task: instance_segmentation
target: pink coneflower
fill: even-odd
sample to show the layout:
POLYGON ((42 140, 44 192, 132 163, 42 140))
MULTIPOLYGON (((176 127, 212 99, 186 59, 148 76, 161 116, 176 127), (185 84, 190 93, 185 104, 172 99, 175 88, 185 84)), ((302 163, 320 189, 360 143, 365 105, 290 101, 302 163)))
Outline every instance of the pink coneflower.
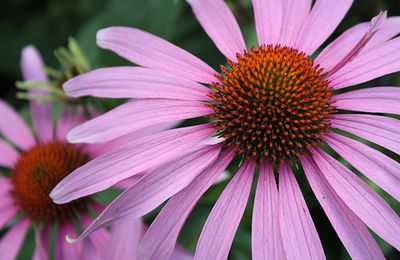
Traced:
POLYGON ((332 33, 350 8, 352 0, 327 1, 317 0, 311 9, 311 0, 291 1, 253 0, 259 45, 248 50, 234 17, 223 0, 187 0, 203 28, 228 60, 219 73, 191 54, 155 36, 137 29, 114 27, 101 30, 97 35, 98 44, 141 66, 99 69, 73 79, 63 86, 68 94, 74 97, 87 95, 116 98, 138 98, 138 102, 121 106, 72 130, 67 137, 72 142, 104 142, 143 127, 158 123, 197 117, 207 117, 210 123, 170 130, 131 142, 86 164, 67 177, 52 191, 51 196, 56 203, 65 203, 107 188, 123 179, 148 170, 147 174, 112 203, 79 238, 81 239, 102 226, 142 216, 169 199, 149 229, 141 246, 140 259, 165 259, 170 255, 184 222, 199 199, 236 155, 241 161, 241 166, 219 198, 207 219, 196 248, 195 259, 226 259, 249 197, 254 172, 260 168, 252 221, 252 251, 254 259, 324 259, 324 251, 293 171, 300 172, 302 168, 317 198, 351 257, 358 259, 385 259, 369 229, 400 250, 400 219, 382 198, 360 178, 327 152, 326 143, 357 169, 396 199, 400 199, 400 166, 394 159, 348 136, 347 132, 375 143, 396 153, 400 153, 400 122, 396 119, 371 113, 400 114, 400 88, 387 86, 363 89, 337 94, 336 90, 362 83, 400 70, 400 37, 394 38, 400 31, 400 19, 386 17, 386 13, 381 13, 370 22, 356 25, 330 44, 314 60, 310 57, 332 33), (202 142, 211 136, 219 137, 219 143, 202 142), (279 177, 277 186, 274 172, 279 177))
MULTIPOLYGON (((2 202, 0 208, 0 229, 5 233, 0 240, 1 260, 11 260, 16 258, 30 229, 34 227, 36 244, 33 258, 38 260, 55 259, 134 259, 144 230, 143 225, 139 219, 113 226, 111 233, 101 229, 90 235, 88 240, 77 244, 69 244, 65 239, 66 235, 77 234, 77 226, 81 230, 87 227, 94 219, 89 211, 100 212, 104 209, 94 198, 87 197, 76 200, 64 205, 55 205, 48 195, 57 183, 75 169, 84 164, 98 155, 107 151, 108 147, 98 146, 73 145, 66 142, 65 135, 68 131, 85 121, 81 108, 76 108, 76 113, 69 109, 65 110, 56 125, 53 125, 52 104, 39 104, 35 101, 31 101, 31 115, 36 135, 33 134, 27 125, 14 109, 0 99, 0 135, 5 138, 0 140, 0 167, 6 168, 10 174, 0 175, 0 196, 2 202), (56 229, 56 240, 52 242, 51 232, 56 229), (51 256, 52 245, 56 246, 54 256, 51 256)), ((34 47, 27 47, 23 50, 21 64, 25 80, 47 83, 47 79, 41 58, 34 47)), ((114 146, 122 141, 119 139, 106 146, 114 146)), ((45 95, 45 93, 35 90, 35 95, 45 95)))

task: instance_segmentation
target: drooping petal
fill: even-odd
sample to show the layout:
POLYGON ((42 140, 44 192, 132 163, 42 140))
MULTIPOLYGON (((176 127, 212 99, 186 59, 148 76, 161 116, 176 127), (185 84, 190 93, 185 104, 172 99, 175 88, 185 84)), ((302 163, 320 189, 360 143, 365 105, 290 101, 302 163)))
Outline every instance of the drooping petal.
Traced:
POLYGON ((202 231, 197 245, 194 259, 227 259, 235 234, 245 209, 250 191, 256 165, 253 161, 246 161, 244 164, 235 175, 223 192, 213 208, 208 218, 202 231))
POLYGON ((284 0, 282 2, 283 6, 282 11, 283 9, 283 16, 280 43, 289 47, 294 47, 295 44, 300 31, 308 16, 311 8, 312 0, 284 0))
POLYGON ((273 170, 271 165, 265 162, 261 167, 258 181, 253 210, 252 225, 252 259, 256 260, 273 259, 284 259, 285 256, 279 223, 279 197, 273 170))
POLYGON ((284 164, 279 168, 279 202, 280 206, 279 211, 280 226, 283 244, 285 249, 287 259, 326 259, 318 234, 300 189, 293 173, 288 165, 284 164))
POLYGON ((204 86, 194 81, 181 78, 177 75, 172 74, 148 68, 138 67, 115 67, 113 68, 102 68, 83 74, 68 81, 63 85, 65 92, 69 95, 74 97, 91 96, 109 98, 159 98, 170 99, 193 100, 210 100, 206 95, 212 91, 204 86))
POLYGON ((49 259, 50 245, 50 230, 48 226, 43 229, 45 230, 40 230, 39 227, 35 226, 34 228, 35 234, 35 238, 36 246, 32 259, 35 260, 42 260, 49 259))
POLYGON ((124 192, 107 207, 96 219, 81 235, 77 240, 81 240, 100 227, 114 223, 120 223, 140 217, 148 213, 157 207, 169 198, 190 184, 196 176, 202 172, 208 165, 213 163, 217 157, 220 151, 220 146, 205 146, 173 161, 158 167, 152 170, 147 174, 134 186, 128 189, 124 192))
POLYGON ((256 27, 259 45, 266 44, 264 45, 273 44, 277 44, 279 41, 281 32, 283 11, 282 8, 282 0, 252 0, 253 5, 256 27))
POLYGON ((337 89, 355 85, 372 80, 374 79, 400 70, 400 37, 396 38, 360 54, 357 58, 350 62, 344 67, 328 78, 331 82, 331 86, 337 89))
POLYGON ((76 233, 74 229, 74 228, 70 222, 66 222, 61 225, 60 225, 59 229, 57 233, 56 243, 55 254, 55 259, 60 260, 80 259, 81 253, 82 253, 82 249, 81 244, 73 244, 69 243, 66 239, 67 236, 75 235, 76 233))
POLYGON ((142 239, 144 232, 144 227, 140 219, 133 219, 133 220, 120 224, 116 224, 112 226, 111 233, 105 254, 105 259, 115 259, 124 260, 141 259, 145 258, 137 258, 137 253, 140 241, 142 239))
POLYGON ((171 255, 175 246, 179 233, 183 226, 187 218, 198 201, 204 193, 216 180, 228 165, 234 156, 233 151, 221 152, 221 154, 214 164, 211 165, 193 180, 193 182, 184 189, 172 197, 163 208, 151 225, 143 239, 139 252, 138 259, 154 259, 159 258, 164 259, 168 259, 171 255))
POLYGON ((337 95, 334 96, 335 106, 339 109, 351 110, 355 111, 368 112, 383 113, 396 114, 400 114, 400 87, 372 87, 374 88, 369 88, 352 91, 337 95))
MULTIPOLYGON (((36 131, 37 136, 41 142, 45 142, 49 141, 53 139, 53 130, 52 107, 50 104, 39 104, 37 101, 33 100, 30 103, 30 108, 33 124, 36 131)), ((23 77, 25 81, 37 81, 46 84, 48 79, 44 68, 44 64, 40 55, 36 48, 33 46, 28 46, 22 49, 21 66, 23 77)), ((49 94, 39 90, 29 90, 32 94, 45 96, 49 94)))
POLYGON ((4 260, 14 260, 18 254, 19 251, 25 239, 30 223, 29 219, 24 219, 19 222, 19 223, 12 227, 10 231, 9 231, 2 237, 0 241, 0 245, 1 259, 4 260))
POLYGON ((396 153, 400 153, 400 143, 397 141, 400 140, 400 120, 383 116, 368 115, 352 114, 339 114, 335 115, 332 121, 332 127, 347 131, 355 135, 359 136, 384 147, 395 152, 396 153))
POLYGON ((307 54, 310 55, 316 51, 326 40, 333 32, 342 20, 348 11, 352 4, 354 0, 338 0, 334 1, 328 0, 317 0, 314 5, 304 24, 302 29, 297 39, 295 46, 298 49, 303 51, 307 54))
POLYGON ((386 12, 381 12, 378 16, 374 17, 370 23, 362 23, 354 26, 346 31, 325 48, 318 56, 315 60, 316 64, 320 64, 325 71, 332 75, 345 66, 352 60, 357 58, 357 56, 380 43, 389 40, 381 35, 386 33, 385 27, 386 23, 386 12))
POLYGON ((314 160, 303 157, 302 162, 303 167, 308 180, 313 191, 328 217, 339 237, 348 251, 352 259, 367 259, 371 260, 380 259, 385 259, 383 254, 373 237, 363 223, 332 189, 321 174, 320 171, 313 161, 314 160))
POLYGON ((186 0, 191 6, 196 17, 206 32, 213 41, 222 54, 232 61, 236 61, 236 54, 241 54, 247 49, 239 26, 235 18, 229 8, 223 0, 186 0))
POLYGON ((54 202, 59 203, 65 203, 78 198, 92 194, 110 187, 115 184, 124 179, 147 170, 151 168, 167 162, 181 155, 186 153, 196 145, 212 134, 215 130, 209 125, 196 126, 170 130, 145 137, 127 144, 109 153, 103 155, 90 162, 74 171, 61 181, 53 190, 50 195, 54 202))
POLYGON ((0 166, 2 166, 8 168, 13 168, 13 167, 20 157, 18 152, 11 146, 5 142, 1 140, 0 141, 0 155, 1 153, 0 160, 0 166))
POLYGON ((363 174, 378 185, 388 193, 399 201, 400 201, 400 164, 394 160, 380 152, 360 142, 334 134, 330 134, 330 136, 326 136, 324 139, 330 146, 353 166, 363 174))
POLYGON ((86 122, 70 131, 67 136, 68 141, 74 143, 101 143, 106 142, 149 126, 203 116, 213 113, 212 108, 202 102, 196 101, 157 99, 147 99, 143 100, 138 100, 126 103, 98 117, 86 122))
POLYGON ((327 182, 348 207, 371 229, 378 235, 399 250, 400 248, 400 219, 390 206, 374 191, 366 184, 340 163, 325 153, 317 150, 313 150, 313 155, 317 165, 327 182))
POLYGON ((0 124, 0 134, 4 135, 8 139, 16 145, 21 148, 25 150, 29 149, 35 145, 35 141, 30 130, 26 124, 23 120, 13 108, 6 103, 0 99, 0 113, 1 117, 0 124))
POLYGON ((111 50, 121 56, 132 62, 142 66, 156 69, 172 73, 188 79, 204 83, 210 83, 215 80, 214 75, 216 72, 208 65, 196 57, 184 50, 156 36, 140 30, 126 27, 111 27, 98 31, 97 36, 97 44, 102 48, 111 50))

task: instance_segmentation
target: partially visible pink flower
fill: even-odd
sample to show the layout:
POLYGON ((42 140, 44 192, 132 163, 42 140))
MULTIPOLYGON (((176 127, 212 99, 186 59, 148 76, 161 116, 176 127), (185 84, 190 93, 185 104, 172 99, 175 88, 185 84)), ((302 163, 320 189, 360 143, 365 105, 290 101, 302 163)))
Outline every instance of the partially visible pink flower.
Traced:
MULTIPOLYGON (((38 260, 53 259, 135 259, 139 243, 144 234, 144 226, 139 218, 130 220, 129 222, 112 226, 111 233, 102 228, 90 235, 88 240, 80 243, 71 244, 66 241, 66 235, 73 236, 87 227, 94 220, 91 211, 98 213, 105 209, 92 197, 86 197, 64 205, 55 205, 49 196, 50 192, 58 182, 75 169, 113 147, 117 146, 128 139, 142 136, 147 133, 137 133, 103 145, 74 145, 66 142, 65 135, 68 131, 86 120, 81 107, 70 108, 65 110, 58 121, 54 122, 52 112, 52 104, 39 104, 31 100, 31 113, 35 135, 24 121, 12 107, 0 100, 0 135, 5 138, 0 139, 0 166, 10 170, 6 175, 0 175, 0 197, 2 202, 0 206, 0 229, 6 232, 0 239, 1 260, 10 260, 16 258, 30 229, 34 228, 36 245, 33 258, 38 260), (56 228, 55 255, 51 257, 51 232, 56 228)), ((41 58, 34 47, 29 46, 23 49, 21 62, 23 74, 25 80, 47 81, 41 58)), ((165 129, 166 125, 147 129, 153 133, 165 129)), ((181 249, 181 256, 189 257, 181 249)), ((134 179, 129 182, 134 183, 138 179, 134 179)), ((35 94, 44 95, 44 93, 36 92, 35 94)), ((121 188, 125 183, 118 183, 121 188)))
POLYGON ((254 259, 325 259, 323 247, 292 169, 299 173, 303 167, 309 184, 351 257, 355 259, 385 259, 369 229, 400 250, 400 219, 385 201, 360 178, 327 153, 324 144, 330 146, 357 169, 396 199, 400 199, 400 168, 398 162, 361 142, 348 137, 344 131, 378 144, 396 153, 400 153, 400 120, 373 113, 400 114, 400 88, 391 86, 368 88, 337 94, 337 90, 362 83, 400 70, 400 21, 398 17, 387 19, 385 11, 368 23, 363 23, 351 28, 326 47, 314 61, 311 57, 333 32, 352 4, 351 0, 317 0, 312 7, 312 0, 253 0, 259 46, 247 50, 239 25, 223 0, 187 0, 204 29, 228 61, 219 74, 193 55, 155 36, 137 29, 114 27, 100 30, 97 35, 98 45, 113 52, 142 67, 123 67, 99 69, 73 79, 63 85, 67 94, 76 97, 87 95, 116 98, 137 98, 139 102, 125 104, 72 130, 68 135, 69 142, 104 142, 154 124, 197 117, 207 117, 210 123, 169 130, 133 141, 84 165, 67 177, 52 191, 51 196, 56 203, 65 203, 107 188, 125 178, 147 171, 146 175, 114 201, 79 238, 82 239, 95 230, 108 224, 142 216, 169 200, 149 229, 142 243, 139 255, 141 259, 165 259, 170 256, 182 227, 197 202, 236 155, 241 161, 241 165, 213 208, 202 231, 196 250, 195 259, 226 259, 247 203, 255 170, 260 169, 254 204, 252 226, 252 251, 254 259), (220 143, 203 143, 210 136, 220 137, 220 143), (275 179, 275 170, 279 177, 279 185, 275 179))

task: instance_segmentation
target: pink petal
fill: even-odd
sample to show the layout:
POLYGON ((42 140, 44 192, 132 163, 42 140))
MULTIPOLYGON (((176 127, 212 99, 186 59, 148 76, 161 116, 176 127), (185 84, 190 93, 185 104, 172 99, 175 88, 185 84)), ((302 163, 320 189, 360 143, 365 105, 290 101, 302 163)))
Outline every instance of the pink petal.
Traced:
POLYGON ((326 259, 318 234, 300 189, 293 173, 288 165, 284 164, 279 168, 279 201, 280 205, 279 212, 280 226, 283 244, 285 249, 287 259, 326 259))
POLYGON ((68 141, 74 143, 91 143, 106 142, 149 126, 186 119, 204 116, 213 113, 212 108, 205 104, 199 101, 172 100, 160 99, 148 99, 144 100, 138 100, 126 103, 96 118, 86 122, 70 131, 67 136, 68 141))
MULTIPOLYGON (((22 50, 21 63, 21 67, 23 76, 25 81, 37 81, 42 82, 46 84, 48 79, 44 69, 44 64, 40 55, 36 48, 33 46, 27 46, 22 50)), ((33 100, 30 102, 30 106, 33 124, 35 128, 37 136, 41 142, 49 141, 53 139, 53 127, 52 112, 52 108, 50 104, 40 104, 33 100)), ((48 94, 38 90, 31 90, 30 92, 34 94, 39 95, 47 96, 48 94)))
POLYGON ((282 8, 282 0, 253 0, 252 2, 253 4, 255 20, 258 39, 259 45, 266 44, 264 45, 273 44, 277 44, 279 41, 281 32, 283 11, 282 8))
POLYGON ((359 54, 374 46, 370 44, 373 39, 377 39, 374 44, 376 43, 385 41, 381 36, 380 32, 384 30, 383 26, 386 21, 386 12, 381 12, 378 16, 374 17, 370 23, 362 23, 355 26, 346 31, 324 49, 318 56, 315 61, 316 63, 321 65, 325 70, 327 72, 332 75, 345 66, 352 60, 357 58, 359 54))
POLYGON ((364 52, 337 72, 327 79, 331 80, 331 85, 336 89, 355 85, 369 81, 374 79, 400 70, 400 36, 394 39, 373 48, 368 51, 364 52))
POLYGON ((25 150, 27 150, 35 145, 35 141, 30 130, 26 124, 16 111, 10 106, 6 103, 0 99, 0 113, 1 117, 0 124, 0 134, 4 135, 8 139, 16 145, 25 150))
POLYGON ((0 176, 0 193, 2 194, 6 192, 8 193, 11 188, 12 188, 11 179, 8 178, 1 175, 0 176))
POLYGON ((9 196, 5 198, 6 197, 2 196, 2 204, 0 208, 0 229, 4 227, 8 222, 14 218, 20 209, 19 208, 15 203, 15 201, 9 196))
POLYGON ((0 155, 1 153, 0 162, 0 166, 2 166, 8 168, 13 168, 15 164, 18 160, 20 156, 18 152, 11 146, 5 142, 1 140, 0 141, 0 155))
POLYGON ((14 260, 18 254, 21 247, 25 239, 26 234, 30 225, 30 221, 28 219, 24 219, 17 224, 1 238, 0 243, 1 260, 14 260))
POLYGON ((189 151, 187 151, 211 135, 215 130, 209 125, 199 125, 201 126, 188 127, 166 131, 139 139, 125 145, 107 154, 101 156, 74 171, 61 181, 50 194, 54 202, 59 203, 65 203, 78 198, 92 194, 110 187, 115 184, 124 179, 147 170, 151 168, 167 162, 189 151))
POLYGON ((382 252, 373 237, 363 223, 332 189, 322 175, 312 159, 308 159, 303 156, 302 162, 307 178, 317 198, 327 215, 338 235, 348 251, 352 259, 368 259, 372 260, 379 259, 385 259, 382 252))
POLYGON ((296 42, 295 47, 300 50, 304 51, 306 54, 310 55, 316 51, 326 40, 333 32, 342 20, 348 11, 352 4, 354 0, 338 0, 334 1, 330 0, 317 0, 314 5, 304 24, 300 34, 299 35, 296 42))
POLYGON ((395 152, 396 153, 400 153, 400 143, 397 141, 400 140, 400 121, 397 119, 381 116, 370 115, 350 114, 339 114, 334 116, 334 119, 330 122, 332 122, 332 127, 340 129, 346 131, 375 143, 395 152))
POLYGON ((394 114, 400 114, 400 87, 372 87, 374 88, 369 88, 352 91, 341 94, 335 96, 334 99, 336 101, 335 106, 339 109, 367 112, 385 113, 394 114))
POLYGON ((101 143, 85 145, 83 147, 85 151, 87 151, 91 158, 95 158, 99 156, 112 151, 119 148, 124 145, 135 140, 154 134, 162 132, 166 130, 174 128, 181 123, 179 122, 170 122, 149 126, 117 138, 105 143, 101 143))
POLYGON ((400 248, 400 220, 398 216, 382 198, 366 184, 340 163, 326 154, 318 151, 314 149, 313 153, 316 163, 321 171, 327 182, 348 207, 370 228, 378 235, 399 250, 400 248))
POLYGON ((171 99, 194 100, 210 100, 207 96, 211 90, 197 82, 190 80, 184 79, 169 73, 163 72, 154 69, 139 67, 116 67, 114 68, 108 68, 98 69, 74 78, 65 83, 63 87, 67 94, 74 97, 91 96, 109 98, 160 98, 171 99))
POLYGON ((300 31, 302 29, 303 25, 306 21, 310 11, 312 2, 311 0, 282 0, 283 8, 282 7, 283 12, 283 16, 281 34, 280 43, 286 46, 290 47, 294 47, 295 44, 300 31))
POLYGON ((327 143, 347 161, 363 174, 399 201, 400 201, 400 164, 394 160, 380 152, 366 145, 352 139, 343 137, 335 134, 329 134, 331 135, 324 138, 327 143))
POLYGON ((227 259, 235 234, 247 204, 248 198, 251 188, 252 180, 256 165, 253 161, 246 161, 244 164, 235 175, 223 192, 213 208, 209 216, 201 233, 197 246, 194 259, 227 259))
POLYGON ((171 255, 175 246, 178 236, 187 218, 198 201, 204 193, 216 180, 232 160, 234 156, 234 152, 231 149, 230 151, 222 152, 218 159, 192 181, 193 182, 184 189, 172 197, 164 207, 153 222, 143 239, 138 257, 138 259, 156 259, 154 258, 168 259, 171 255))
POLYGON ((265 162, 261 167, 255 197, 253 210, 252 225, 252 257, 254 260, 273 259, 284 259, 286 255, 284 251, 279 223, 279 197, 273 170, 271 165, 265 162))
MULTIPOLYGON (((88 245, 87 243, 88 247, 89 254, 91 254, 90 251, 92 251, 92 246, 94 249, 93 251, 101 252, 102 253, 106 252, 106 248, 108 247, 108 243, 110 238, 110 235, 108 231, 104 229, 99 229, 94 232, 90 234, 88 238, 83 242, 88 241, 92 242, 88 245)), ((90 226, 94 219, 90 216, 86 214, 81 217, 84 228, 86 228, 90 226)), ((85 251, 85 245, 86 247, 85 243, 82 250, 85 251)))
POLYGON ((39 227, 35 226, 34 231, 35 229, 35 238, 36 246, 32 259, 35 260, 42 260, 49 259, 50 247, 50 230, 47 226, 43 231, 39 230, 39 227))
POLYGON ((87 119, 85 115, 82 107, 78 106, 79 107, 70 108, 68 107, 64 109, 58 121, 57 126, 56 132, 57 140, 66 141, 66 136, 69 131, 75 127, 85 122, 87 119))
POLYGON ((81 235, 77 240, 82 240, 91 233, 101 227, 114 223, 120 223, 140 217, 148 213, 160 205, 169 198, 190 184, 196 176, 202 172, 207 166, 213 163, 217 157, 220 151, 220 146, 207 146, 196 150, 186 155, 166 164, 160 166, 154 169, 147 174, 134 186, 128 189, 124 192, 107 207, 97 218, 81 235))
POLYGON ((192 254, 181 246, 179 245, 177 245, 173 251, 171 257, 170 256, 169 260, 192 260, 193 258, 192 254))
POLYGON ((111 230, 111 234, 107 248, 105 254, 105 259, 131 260, 134 259, 142 259, 136 257, 140 241, 142 239, 144 231, 144 227, 140 219, 134 219, 127 222, 120 224, 113 225, 111 230))
POLYGON ((229 8, 223 0, 186 0, 191 6, 196 17, 206 32, 213 41, 219 50, 229 59, 236 62, 236 55, 241 54, 247 49, 239 26, 235 18, 229 8))
POLYGON ((97 31, 97 44, 102 48, 111 50, 121 56, 132 62, 142 66, 157 69, 163 71, 170 72, 190 80, 206 83, 210 83, 215 80, 214 75, 216 72, 208 65, 196 57, 184 50, 156 36, 140 30, 126 27, 111 27, 97 31))
POLYGON ((389 17, 385 22, 380 30, 376 32, 376 33, 368 43, 366 47, 365 46, 365 50, 369 50, 393 38, 399 34, 400 32, 400 17, 389 17))
POLYGON ((63 260, 80 259, 80 256, 82 252, 81 244, 72 244, 68 242, 67 243, 66 237, 68 236, 75 235, 76 233, 73 226, 70 222, 66 222, 61 225, 60 225, 59 229, 57 233, 56 243, 55 254, 55 259, 59 260, 63 260))

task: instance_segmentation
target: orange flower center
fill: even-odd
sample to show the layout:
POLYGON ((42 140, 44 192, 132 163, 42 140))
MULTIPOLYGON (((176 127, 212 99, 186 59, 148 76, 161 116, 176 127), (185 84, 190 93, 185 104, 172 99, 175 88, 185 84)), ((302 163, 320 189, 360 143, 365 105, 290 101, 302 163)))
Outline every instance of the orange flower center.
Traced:
POLYGON ((89 156, 73 145, 60 142, 52 142, 47 144, 37 146, 23 154, 17 164, 12 174, 12 178, 14 186, 13 195, 24 211, 36 222, 44 221, 48 222, 61 221, 75 217, 77 213, 86 209, 87 199, 80 199, 67 204, 61 205, 54 204, 49 196, 52 189, 65 177, 74 170, 89 161, 89 156))
POLYGON ((237 62, 228 61, 228 67, 222 67, 222 73, 216 77, 220 80, 211 85, 217 91, 210 95, 213 99, 210 105, 214 111, 212 117, 218 130, 218 136, 225 138, 226 147, 236 147, 236 153, 246 158, 251 157, 260 162, 266 159, 273 163, 278 164, 285 160, 295 159, 309 150, 310 146, 318 144, 329 126, 330 116, 334 111, 331 99, 333 92, 319 65, 315 66, 313 60, 308 56, 294 49, 285 47, 268 45, 254 48, 248 53, 237 56, 237 62))

